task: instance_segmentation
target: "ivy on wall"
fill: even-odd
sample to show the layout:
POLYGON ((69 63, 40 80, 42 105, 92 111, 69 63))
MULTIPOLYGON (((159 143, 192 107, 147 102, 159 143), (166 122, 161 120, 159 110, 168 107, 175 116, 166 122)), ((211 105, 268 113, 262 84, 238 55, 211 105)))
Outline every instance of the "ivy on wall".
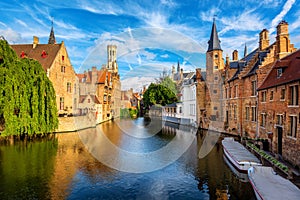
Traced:
POLYGON ((18 135, 26 134, 27 135, 40 134, 53 132, 58 127, 58 123, 55 91, 43 68, 39 62, 35 60, 26 58, 19 58, 9 45, 6 40, 0 40, 0 128, 1 136, 18 135))

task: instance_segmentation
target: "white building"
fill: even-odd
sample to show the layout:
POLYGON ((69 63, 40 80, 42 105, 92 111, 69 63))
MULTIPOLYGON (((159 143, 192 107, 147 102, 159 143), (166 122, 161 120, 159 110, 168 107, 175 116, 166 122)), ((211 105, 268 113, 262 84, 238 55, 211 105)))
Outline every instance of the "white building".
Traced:
POLYGON ((180 100, 182 103, 182 114, 181 114, 183 119, 187 119, 189 120, 191 125, 196 125, 196 76, 195 72, 190 72, 185 76, 182 84, 180 90, 181 96, 180 100))

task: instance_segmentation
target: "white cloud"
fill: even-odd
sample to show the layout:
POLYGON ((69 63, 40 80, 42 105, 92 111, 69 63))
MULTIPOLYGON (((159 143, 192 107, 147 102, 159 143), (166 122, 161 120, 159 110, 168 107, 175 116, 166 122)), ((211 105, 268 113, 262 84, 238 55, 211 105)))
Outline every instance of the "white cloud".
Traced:
POLYGON ((209 10, 204 12, 200 12, 200 18, 202 21, 206 21, 211 22, 213 21, 213 18, 215 15, 218 16, 218 14, 222 11, 218 8, 212 7, 214 8, 212 8, 209 10))
POLYGON ((275 30, 275 28, 278 24, 284 17, 292 7, 293 5, 296 1, 297 0, 287 0, 283 7, 283 8, 279 14, 272 20, 271 24, 272 28, 270 29, 270 33, 274 32, 275 30))
POLYGON ((260 14, 256 13, 253 13, 254 10, 250 10, 242 12, 242 14, 237 16, 232 16, 224 17, 219 19, 225 26, 219 33, 219 35, 225 34, 227 32, 231 30, 250 31, 255 31, 262 30, 265 26, 264 20, 265 21, 260 14))
POLYGON ((0 21, 0 25, 4 27, 6 27, 8 26, 4 23, 0 21))
POLYGON ((0 35, 3 35, 4 37, 8 42, 12 44, 17 43, 22 40, 21 34, 15 31, 10 28, 9 28, 5 30, 0 30, 0 35))
POLYGON ((169 55, 167 54, 162 54, 164 55, 160 55, 160 57, 165 58, 169 58, 169 55))
POLYGON ((134 88, 135 92, 138 92, 142 90, 144 86, 148 86, 149 85, 153 82, 155 82, 155 78, 151 77, 131 77, 126 79, 125 79, 121 81, 121 90, 129 90, 130 88, 134 88))
POLYGON ((17 19, 15 19, 16 23, 17 23, 25 27, 26 29, 28 26, 24 21, 17 19))

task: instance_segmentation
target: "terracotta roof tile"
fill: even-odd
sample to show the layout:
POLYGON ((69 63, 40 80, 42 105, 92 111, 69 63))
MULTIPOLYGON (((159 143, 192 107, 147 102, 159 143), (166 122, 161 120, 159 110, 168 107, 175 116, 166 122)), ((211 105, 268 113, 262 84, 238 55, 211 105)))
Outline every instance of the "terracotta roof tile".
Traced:
POLYGON ((101 84, 105 84, 106 76, 106 72, 102 70, 101 70, 99 71, 98 72, 98 79, 97 83, 101 84))
POLYGON ((33 49, 33 44, 17 44, 15 45, 10 45, 19 57, 20 57, 25 54, 26 57, 34 59, 38 61, 43 67, 45 71, 50 68, 56 57, 61 47, 61 44, 36 44, 38 45, 34 48, 33 49), (44 53, 43 55, 43 51, 47 54, 45 55, 44 53))
POLYGON ((281 85, 289 83, 295 81, 300 80, 300 67, 299 69, 300 63, 300 50, 297 50, 297 51, 283 58, 275 63, 272 69, 262 84, 257 90, 261 90, 281 85), (277 72, 278 68, 283 68, 283 72, 281 76, 278 76, 277 72))
POLYGON ((83 79, 85 78, 85 74, 76 74, 76 75, 78 78, 80 83, 82 83, 83 79))

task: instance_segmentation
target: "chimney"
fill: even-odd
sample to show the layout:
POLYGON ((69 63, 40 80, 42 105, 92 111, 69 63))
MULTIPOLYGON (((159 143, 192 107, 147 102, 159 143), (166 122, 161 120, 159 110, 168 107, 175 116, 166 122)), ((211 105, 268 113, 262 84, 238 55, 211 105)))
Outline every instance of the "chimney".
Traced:
POLYGON ((39 38, 37 36, 33 36, 33 49, 37 48, 36 47, 39 43, 39 38))
POLYGON ((264 29, 260 32, 259 37, 259 50, 263 50, 267 48, 269 45, 269 31, 266 29, 264 29))
POLYGON ((288 23, 285 21, 281 21, 276 28, 277 28, 276 44, 277 58, 280 59, 284 57, 289 53, 293 51, 293 48, 291 48, 290 39, 289 40, 288 23))
POLYGON ((201 68, 196 68, 196 78, 197 82, 200 82, 201 80, 202 75, 201 72, 201 68))
POLYGON ((226 67, 228 67, 230 63, 228 53, 226 56, 226 67))
POLYGON ((233 61, 237 61, 238 59, 238 51, 236 50, 234 50, 232 54, 232 57, 233 61))

